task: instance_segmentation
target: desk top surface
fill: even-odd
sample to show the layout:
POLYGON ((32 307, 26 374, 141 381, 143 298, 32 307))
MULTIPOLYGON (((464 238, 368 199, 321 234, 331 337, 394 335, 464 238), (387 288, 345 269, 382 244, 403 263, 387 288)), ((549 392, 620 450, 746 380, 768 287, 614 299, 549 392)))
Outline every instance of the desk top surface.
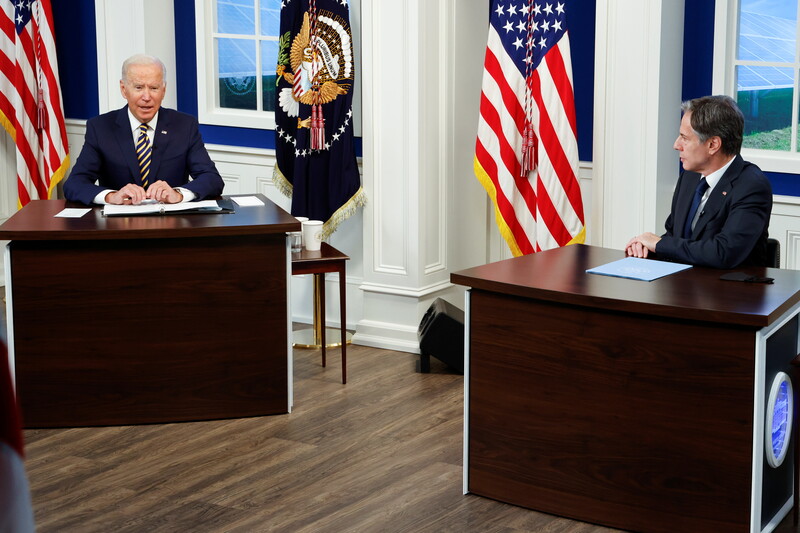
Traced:
POLYGON ((260 193, 259 198, 264 202, 264 206, 241 206, 234 204, 236 212, 225 214, 170 214, 162 215, 105 217, 102 213, 102 206, 93 206, 90 212, 79 218, 63 218, 54 216, 66 207, 87 208, 82 205, 68 204, 63 200, 37 200, 31 202, 0 226, 0 240, 86 240, 176 238, 234 235, 259 235, 300 231, 300 222, 260 193))
POLYGON ((587 269, 596 267, 625 257, 623 251, 584 245, 572 245, 566 247, 501 261, 456 272, 451 275, 451 282, 476 289, 558 303, 684 319, 733 324, 761 328, 769 325, 800 301, 800 271, 764 268, 733 269, 758 276, 774 278, 774 284, 750 283, 720 280, 720 275, 730 271, 696 267, 649 282, 586 273, 587 269))
POLYGON ((322 242, 319 250, 308 250, 304 248, 298 252, 293 252, 291 258, 293 264, 320 263, 329 262, 344 261, 349 260, 349 256, 341 252, 326 242, 322 242))

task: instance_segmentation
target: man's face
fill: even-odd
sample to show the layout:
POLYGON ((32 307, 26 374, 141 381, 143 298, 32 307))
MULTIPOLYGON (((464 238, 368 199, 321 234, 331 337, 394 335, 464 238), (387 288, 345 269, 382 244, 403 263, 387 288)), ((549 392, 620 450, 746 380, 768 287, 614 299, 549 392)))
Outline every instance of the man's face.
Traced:
POLYGON ((707 168, 711 154, 709 150, 710 138, 702 144, 693 129, 690 122, 691 112, 688 112, 683 115, 680 125, 679 135, 673 146, 680 154, 680 159, 684 169, 689 171, 698 172, 705 175, 704 169, 707 168))
POLYGON ((141 122, 149 122, 155 115, 159 108, 164 97, 166 88, 161 69, 158 65, 131 65, 128 70, 127 79, 121 80, 120 85, 121 91, 128 103, 129 108, 135 117, 141 122))

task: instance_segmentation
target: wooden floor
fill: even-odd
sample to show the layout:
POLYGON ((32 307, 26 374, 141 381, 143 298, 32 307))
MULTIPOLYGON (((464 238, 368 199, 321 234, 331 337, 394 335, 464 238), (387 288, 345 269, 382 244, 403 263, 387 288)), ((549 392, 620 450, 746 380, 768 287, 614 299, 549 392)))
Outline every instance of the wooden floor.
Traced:
POLYGON ((321 368, 319 350, 295 350, 295 405, 292 414, 258 418, 160 425, 25 431, 28 472, 38 532, 350 532, 523 532, 601 533, 615 530, 555 517, 462 493, 463 376, 449 373, 445 366, 432 359, 432 374, 416 373, 417 356, 352 345, 348 350, 348 384, 342 386, 338 350, 329 350, 329 368, 321 368))

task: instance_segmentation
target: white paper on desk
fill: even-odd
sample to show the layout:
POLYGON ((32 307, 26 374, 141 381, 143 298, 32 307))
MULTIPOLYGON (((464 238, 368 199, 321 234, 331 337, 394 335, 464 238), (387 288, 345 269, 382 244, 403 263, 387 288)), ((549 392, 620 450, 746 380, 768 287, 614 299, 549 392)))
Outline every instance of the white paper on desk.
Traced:
POLYGON ((92 210, 88 208, 66 208, 53 216, 64 218, 79 218, 83 216, 92 210))
POLYGON ((622 259, 593 268, 585 270, 588 273, 646 281, 650 281, 691 268, 691 265, 640 258, 629 257, 622 259))
POLYGON ((255 196, 241 196, 237 197, 235 196, 230 198, 235 201, 239 206, 265 206, 264 202, 255 196))
POLYGON ((172 204, 153 203, 133 205, 134 204, 122 205, 105 204, 103 208, 103 214, 107 216, 122 215, 129 215, 163 213, 210 208, 220 208, 216 200, 205 200, 203 201, 178 203, 172 204))

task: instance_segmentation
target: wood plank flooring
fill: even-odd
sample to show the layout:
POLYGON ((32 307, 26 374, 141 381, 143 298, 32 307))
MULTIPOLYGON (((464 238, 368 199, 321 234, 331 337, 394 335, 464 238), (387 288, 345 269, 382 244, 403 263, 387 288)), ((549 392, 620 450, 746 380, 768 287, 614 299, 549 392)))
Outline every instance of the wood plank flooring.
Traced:
POLYGON ((614 530, 539 513, 462 493, 463 376, 449 373, 445 366, 432 358, 432 374, 416 373, 417 355, 351 345, 348 349, 348 385, 342 385, 338 350, 329 350, 327 368, 321 368, 319 350, 295 350, 295 405, 291 415, 175 424, 116 427, 25 430, 27 464, 38 532, 45 532, 448 532, 497 532, 600 533, 614 530))

